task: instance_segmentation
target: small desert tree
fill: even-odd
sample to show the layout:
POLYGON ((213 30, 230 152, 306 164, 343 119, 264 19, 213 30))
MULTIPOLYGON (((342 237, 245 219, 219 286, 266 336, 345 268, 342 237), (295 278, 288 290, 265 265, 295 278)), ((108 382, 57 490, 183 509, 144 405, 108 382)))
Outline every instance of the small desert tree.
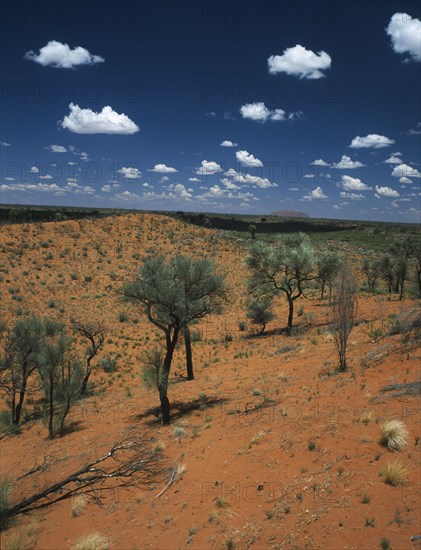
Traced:
POLYGON ((287 325, 288 331, 291 332, 293 327, 294 301, 304 295, 309 282, 317 278, 314 269, 314 253, 312 245, 308 237, 302 233, 297 233, 283 238, 277 246, 273 247, 263 243, 255 243, 246 259, 246 263, 251 271, 251 277, 249 281, 249 291, 256 299, 263 300, 284 294, 287 300, 289 309, 287 325))
POLYGON ((73 328, 75 332, 88 340, 89 344, 86 353, 86 368, 80 391, 81 395, 85 393, 92 370, 91 362, 95 357, 104 343, 107 333, 105 326, 99 322, 92 322, 74 321, 73 328))
POLYGON ((329 297, 331 294, 333 281, 337 274, 339 270, 340 266, 340 259, 338 255, 334 253, 329 252, 325 252, 319 254, 316 261, 317 269, 317 279, 321 286, 321 292, 320 299, 324 299, 324 292, 327 284, 329 288, 329 297))
POLYGON ((347 345, 350 334, 355 323, 357 307, 356 292, 355 283, 347 261, 344 261, 334 282, 332 296, 330 303, 330 318, 333 332, 333 336, 339 359, 339 370, 343 372, 347 369, 347 345))
POLYGON ((28 387, 29 380, 38 367, 36 358, 43 340, 49 335, 55 334, 59 327, 57 323, 48 319, 43 320, 37 317, 30 317, 15 322, 9 331, 3 330, 2 355, 0 359, 1 380, 1 388, 5 392, 10 403, 12 420, 15 425, 20 424, 23 406, 28 387))
POLYGON ((402 300, 404 292, 405 283, 408 277, 409 263, 414 251, 414 242, 408 237, 396 240, 390 245, 389 250, 393 260, 397 283, 397 290, 399 293, 399 299, 402 300))
POLYGON ((250 224, 248 228, 248 230, 251 235, 252 239, 255 239, 256 227, 256 225, 252 224, 250 224))
POLYGON ((376 284, 378 279, 380 275, 380 265, 379 261, 374 260, 370 260, 366 257, 363 261, 362 267, 361 269, 366 278, 367 283, 367 287, 370 292, 374 292, 376 289, 376 284))
POLYGON ((260 325, 261 329, 259 335, 263 334, 265 330, 267 323, 273 320, 275 316, 271 308, 272 304, 272 297, 267 297, 261 300, 252 298, 247 305, 247 309, 246 314, 253 324, 260 325))
POLYGON ((82 368, 71 350, 71 341, 62 330, 60 333, 53 337, 45 339, 41 346, 36 359, 38 364, 38 369, 44 388, 48 409, 48 426, 49 436, 52 440, 58 433, 61 437, 64 433, 64 426, 65 420, 70 410, 71 406, 80 394, 80 387, 83 376, 82 368))
POLYGON ((160 398, 163 424, 168 424, 170 419, 170 405, 168 397, 168 390, 169 376, 174 352, 181 332, 188 328, 189 324, 206 316, 221 310, 224 296, 224 275, 216 274, 212 262, 206 259, 202 259, 194 261, 187 257, 178 256, 167 262, 162 255, 148 257, 140 269, 138 277, 124 286, 123 292, 126 298, 139 302, 143 312, 151 323, 163 332, 165 336, 166 352, 163 360, 161 373, 159 379, 158 390, 160 398))
POLYGON ((395 266, 390 254, 386 254, 382 256, 380 261, 379 268, 382 276, 387 285, 389 294, 399 291, 399 284, 395 266))

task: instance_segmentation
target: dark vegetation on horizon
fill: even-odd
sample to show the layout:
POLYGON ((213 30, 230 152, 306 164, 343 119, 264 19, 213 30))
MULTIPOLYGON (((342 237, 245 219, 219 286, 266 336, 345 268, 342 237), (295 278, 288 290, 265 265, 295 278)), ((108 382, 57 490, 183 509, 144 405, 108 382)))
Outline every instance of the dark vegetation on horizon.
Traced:
POLYGON ((312 241, 325 241, 333 239, 342 241, 366 250, 385 251, 393 240, 400 235, 420 238, 420 225, 414 223, 347 220, 340 220, 321 218, 291 218, 267 215, 235 214, 171 211, 147 211, 132 209, 108 208, 95 208, 66 206, 24 205, 0 204, 0 224, 58 221, 77 219, 94 219, 125 214, 147 212, 169 216, 193 225, 232 232, 235 237, 272 241, 276 234, 303 232, 308 234, 312 241))

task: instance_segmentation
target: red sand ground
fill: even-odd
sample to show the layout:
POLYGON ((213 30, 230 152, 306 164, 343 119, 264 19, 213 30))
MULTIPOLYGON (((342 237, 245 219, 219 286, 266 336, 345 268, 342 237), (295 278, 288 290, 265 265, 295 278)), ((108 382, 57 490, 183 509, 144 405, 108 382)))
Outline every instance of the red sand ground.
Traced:
POLYGON ((99 367, 93 375, 97 393, 75 406, 70 416, 79 423, 78 430, 51 441, 45 425, 39 421, 23 424, 21 435, 1 439, 1 473, 16 479, 48 455, 61 459, 45 473, 20 482, 12 494, 30 493, 67 475, 123 437, 146 434, 161 446, 166 466, 185 465, 186 473, 159 498, 155 498, 171 477, 167 469, 152 487, 121 490, 105 496, 103 508, 89 501, 78 517, 73 517, 71 500, 21 518, 0 537, 4 548, 69 549, 79 537, 95 531, 109 537, 111 549, 203 549, 208 548, 305 549, 378 549, 382 538, 388 539, 395 550, 416 548, 409 538, 420 533, 420 442, 420 396, 391 397, 380 390, 386 385, 419 381, 420 349, 405 347, 400 335, 383 337, 373 343, 369 330, 382 326, 385 335, 392 316, 416 305, 413 300, 396 301, 396 297, 359 295, 358 323, 351 335, 349 349, 350 371, 329 376, 336 366, 335 346, 328 331, 326 300, 302 301, 304 312, 295 318, 301 334, 290 338, 280 332, 286 320, 286 304, 279 303, 277 319, 268 326, 268 335, 249 339, 237 326, 243 320, 246 271, 241 261, 245 254, 241 244, 224 238, 221 234, 154 215, 145 214, 79 222, 74 221, 1 227, 0 315, 12 321, 17 309, 58 318, 103 319, 109 327, 109 336, 100 356, 120 352, 117 373, 105 374, 99 367), (172 370, 174 381, 169 392, 175 418, 170 426, 162 428, 157 417, 143 412, 158 405, 157 394, 141 385, 139 355, 159 335, 134 307, 122 302, 117 291, 136 271, 143 255, 156 249, 171 254, 206 255, 227 270, 232 297, 225 312, 199 325, 203 339, 194 344, 195 381, 184 381, 183 345, 177 350, 172 370), (402 419, 410 433, 407 449, 393 453, 379 445, 380 424, 387 419, 402 419), (408 483, 400 489, 387 485, 378 472, 397 456, 408 468, 408 483), (118 321, 122 310, 128 313, 128 322, 118 321), (188 404, 194 401, 203 406, 188 411, 188 404), (266 400, 267 407, 246 413, 266 400), (380 351, 378 361, 366 358, 380 351), (368 423, 362 421, 366 413, 371 413, 368 423), (21 546, 11 546, 20 536, 21 546), (177 402, 186 404, 181 412, 177 402), (52 298, 56 307, 47 306, 52 298), (225 342, 227 333, 234 339, 225 342))

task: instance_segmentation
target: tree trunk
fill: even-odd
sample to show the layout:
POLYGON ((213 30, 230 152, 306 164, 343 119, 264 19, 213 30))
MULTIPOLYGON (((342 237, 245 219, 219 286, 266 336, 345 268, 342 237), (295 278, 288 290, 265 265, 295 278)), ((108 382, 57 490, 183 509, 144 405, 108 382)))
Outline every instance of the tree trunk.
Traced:
POLYGON ((90 375, 92 370, 90 364, 92 359, 95 355, 95 353, 93 354, 88 356, 87 359, 87 367, 85 375, 82 384, 81 390, 81 394, 84 394, 86 390, 90 375))
POLYGON ((174 351, 177 343, 179 330, 175 328, 172 338, 170 333, 166 333, 166 343, 167 349, 164 361, 162 376, 158 388, 161 405, 161 421, 163 425, 168 425, 170 422, 170 403, 167 395, 170 370, 174 351))
POLYGON ((25 374, 22 381, 22 385, 19 394, 19 400, 16 406, 14 416, 13 423, 15 424, 19 424, 21 416, 23 405, 26 389, 27 379, 25 374))
POLYGON ((69 397, 68 395, 66 402, 65 408, 62 414, 60 422, 60 431, 59 431, 61 438, 64 434, 64 423, 67 416, 69 412, 70 408, 71 396, 69 397))
POLYGON ((287 327, 289 332, 291 332, 293 327, 293 321, 294 307, 294 303, 293 299, 289 296, 287 296, 289 306, 288 323, 287 327))
POLYGON ((91 373, 91 369, 92 370, 90 366, 88 366, 84 377, 82 382, 81 393, 83 395, 85 393, 89 379, 91 373))
POLYGON ((53 425, 54 415, 54 406, 53 395, 54 385, 53 376, 51 373, 49 383, 50 383, 49 392, 49 423, 48 427, 49 433, 49 438, 52 439, 54 438, 54 429, 53 425))
POLYGON ((324 297, 325 283, 324 279, 322 282, 321 291, 321 295, 320 299, 323 299, 324 297))
POLYGON ((194 380, 193 363, 192 354, 191 339, 190 330, 187 324, 183 331, 184 333, 185 346, 186 360, 187 376, 188 380, 194 380))

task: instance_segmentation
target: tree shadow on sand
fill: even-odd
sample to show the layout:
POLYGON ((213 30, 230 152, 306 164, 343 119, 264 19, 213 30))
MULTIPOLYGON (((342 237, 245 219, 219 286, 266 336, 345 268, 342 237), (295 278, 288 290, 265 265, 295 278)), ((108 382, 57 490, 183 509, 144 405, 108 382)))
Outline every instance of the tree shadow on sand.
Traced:
MULTIPOLYGON (((230 399, 224 398, 205 398, 207 397, 186 401, 174 401, 171 405, 171 421, 173 422, 195 411, 200 411, 204 412, 217 406, 230 401, 230 399)), ((144 423, 148 426, 154 426, 158 423, 160 423, 161 413, 161 409, 158 405, 157 407, 151 407, 139 414, 134 414, 129 417, 128 421, 134 423, 144 419, 149 419, 144 423), (151 417, 152 416, 155 418, 148 418, 151 417)))

